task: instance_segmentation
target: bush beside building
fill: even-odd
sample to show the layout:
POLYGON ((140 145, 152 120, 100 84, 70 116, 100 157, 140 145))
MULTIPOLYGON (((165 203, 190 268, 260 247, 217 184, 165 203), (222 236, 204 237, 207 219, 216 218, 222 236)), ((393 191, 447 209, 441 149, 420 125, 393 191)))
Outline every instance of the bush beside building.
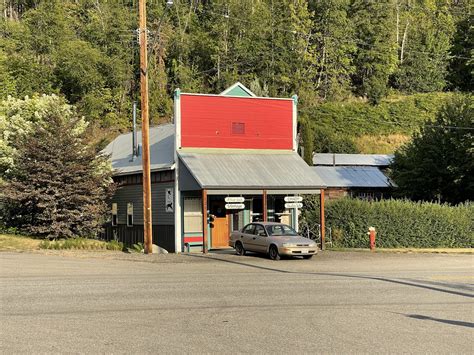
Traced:
MULTIPOLYGON (((367 248, 369 243, 367 232, 370 226, 375 227, 377 232, 377 246, 385 248, 402 248, 406 247, 425 248, 469 248, 474 246, 474 203, 461 204, 457 206, 424 202, 420 203, 403 200, 384 200, 371 202, 358 199, 343 198, 338 200, 330 201, 326 204, 326 225, 331 228, 334 247, 367 248)), ((307 217, 316 221, 319 217, 317 205, 308 208, 305 212, 307 217)))

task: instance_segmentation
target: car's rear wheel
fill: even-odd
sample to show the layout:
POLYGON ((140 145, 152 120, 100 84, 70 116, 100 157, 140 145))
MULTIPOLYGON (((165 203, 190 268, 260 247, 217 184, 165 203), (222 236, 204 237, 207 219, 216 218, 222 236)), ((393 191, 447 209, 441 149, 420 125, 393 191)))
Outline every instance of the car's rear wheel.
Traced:
POLYGON ((241 242, 236 242, 235 245, 235 249, 237 254, 241 256, 244 256, 245 255, 246 251, 243 246, 241 242))
POLYGON ((305 255, 304 254, 303 259, 310 259, 314 256, 312 255, 305 255))
POLYGON ((275 245, 271 245, 269 249, 269 255, 270 259, 275 260, 280 260, 280 255, 278 251, 278 249, 275 245))

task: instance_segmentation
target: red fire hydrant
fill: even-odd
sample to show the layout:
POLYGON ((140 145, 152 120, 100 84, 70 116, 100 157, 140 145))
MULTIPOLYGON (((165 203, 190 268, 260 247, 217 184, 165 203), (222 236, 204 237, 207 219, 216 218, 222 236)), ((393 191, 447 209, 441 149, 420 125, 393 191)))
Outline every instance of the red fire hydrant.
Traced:
POLYGON ((367 234, 369 235, 370 243, 370 250, 373 251, 375 250, 375 244, 376 232, 375 227, 369 227, 369 232, 367 234))

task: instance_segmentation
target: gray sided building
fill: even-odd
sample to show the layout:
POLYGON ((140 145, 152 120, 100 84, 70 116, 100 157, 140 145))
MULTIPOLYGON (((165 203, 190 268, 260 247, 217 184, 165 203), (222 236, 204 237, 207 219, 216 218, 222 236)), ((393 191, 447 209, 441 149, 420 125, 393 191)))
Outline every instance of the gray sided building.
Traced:
POLYGON ((322 153, 316 153, 313 157, 313 169, 321 178, 326 186, 326 196, 329 200, 347 196, 371 200, 386 198, 390 197, 393 189, 396 185, 385 173, 393 158, 393 155, 371 154, 344 154, 322 153))
MULTIPOLYGON (((111 219, 105 229, 105 238, 108 240, 117 239, 129 245, 143 241, 143 199, 142 176, 142 157, 140 153, 141 137, 141 132, 137 132, 137 140, 138 154, 133 155, 133 131, 119 136, 104 149, 104 153, 109 155, 115 173, 114 180, 117 184, 118 188, 111 202, 111 219)), ((165 196, 168 192, 174 193, 175 177, 174 150, 174 138, 175 128, 173 123, 150 128, 150 135, 151 167, 151 181, 153 208, 152 207, 153 239, 155 243, 159 240, 159 245, 171 252, 175 252, 175 219, 173 198, 169 207, 170 199, 165 196)))

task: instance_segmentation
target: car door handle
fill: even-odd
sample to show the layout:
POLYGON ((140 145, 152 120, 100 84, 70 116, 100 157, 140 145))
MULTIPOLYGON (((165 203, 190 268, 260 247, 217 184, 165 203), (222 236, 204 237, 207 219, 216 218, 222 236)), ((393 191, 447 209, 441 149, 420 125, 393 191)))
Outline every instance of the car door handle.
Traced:
POLYGON ((257 237, 253 237, 253 240, 257 239, 255 238, 257 237))

